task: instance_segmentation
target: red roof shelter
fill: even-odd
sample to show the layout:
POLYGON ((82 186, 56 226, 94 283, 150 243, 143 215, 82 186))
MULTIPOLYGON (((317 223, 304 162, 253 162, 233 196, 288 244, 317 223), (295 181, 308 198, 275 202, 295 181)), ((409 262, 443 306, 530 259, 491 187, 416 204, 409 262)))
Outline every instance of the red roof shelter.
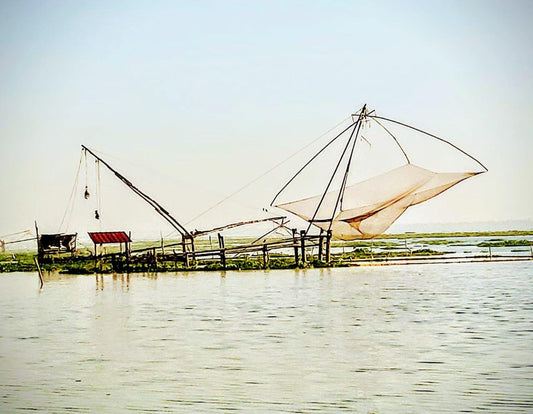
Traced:
POLYGON ((117 231, 113 232, 89 232, 88 234, 94 244, 95 248, 95 257, 96 255, 96 246, 106 244, 114 244, 119 243, 121 246, 121 253, 122 251, 122 243, 125 243, 126 253, 129 251, 129 243, 131 243, 131 238, 123 231, 117 231))
POLYGON ((123 231, 119 231, 117 232, 88 232, 89 236, 93 242, 93 243, 98 244, 123 243, 127 243, 131 242, 130 237, 123 231))

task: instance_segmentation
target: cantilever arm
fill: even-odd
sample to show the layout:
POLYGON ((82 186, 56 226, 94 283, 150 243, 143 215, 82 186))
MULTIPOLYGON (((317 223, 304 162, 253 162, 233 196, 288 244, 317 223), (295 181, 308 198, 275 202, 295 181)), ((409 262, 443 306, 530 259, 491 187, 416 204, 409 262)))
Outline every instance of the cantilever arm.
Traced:
POLYGON ((99 157, 92 151, 88 148, 82 144, 82 149, 88 152, 99 161, 103 163, 110 171, 133 191, 149 204, 167 221, 180 233, 183 237, 192 238, 192 235, 165 209, 156 201, 150 197, 140 190, 135 186, 125 177, 108 164, 108 163, 99 157))

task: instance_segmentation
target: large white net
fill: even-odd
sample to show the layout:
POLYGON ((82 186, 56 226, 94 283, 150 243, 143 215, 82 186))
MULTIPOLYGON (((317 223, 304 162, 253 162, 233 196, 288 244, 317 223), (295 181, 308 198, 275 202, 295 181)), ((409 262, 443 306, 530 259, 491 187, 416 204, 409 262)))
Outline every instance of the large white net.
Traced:
POLYGON ((320 228, 326 230, 331 230, 333 237, 344 240, 363 239, 372 238, 386 231, 398 217, 402 215, 408 207, 415 205, 436 196, 460 182, 480 172, 454 172, 438 173, 408 163, 402 166, 370 179, 346 187, 342 199, 342 203, 337 203, 339 196, 339 190, 330 191, 323 195, 277 205, 276 206, 292 213, 320 228))

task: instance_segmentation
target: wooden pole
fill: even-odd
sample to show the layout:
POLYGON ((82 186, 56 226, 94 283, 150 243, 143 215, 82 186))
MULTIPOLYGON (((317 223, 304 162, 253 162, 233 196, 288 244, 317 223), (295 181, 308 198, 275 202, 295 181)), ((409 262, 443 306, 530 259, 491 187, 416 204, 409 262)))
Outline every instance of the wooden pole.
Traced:
POLYGON ((95 271, 97 270, 98 264, 97 247, 96 241, 94 244, 94 261, 95 271))
POLYGON ((192 259, 194 262, 195 258, 195 251, 194 238, 191 237, 190 240, 192 256, 192 259))
POLYGON ((267 245, 265 244, 263 244, 263 250, 262 248, 263 258, 263 268, 265 268, 266 269, 268 267, 269 261, 267 245))
POLYGON ((167 221, 183 236, 190 237, 192 238, 192 235, 166 210, 155 200, 143 192, 134 185, 126 178, 112 167, 105 161, 99 157, 92 151, 88 148, 83 145, 81 146, 85 151, 90 153, 93 157, 106 166, 111 172, 134 192, 154 208, 158 214, 159 214, 167 221))
POLYGON ((301 256, 302 264, 305 265, 306 261, 305 241, 305 237, 306 233, 305 230, 301 230, 300 233, 301 254, 301 256))
POLYGON ((37 222, 36 220, 35 222, 36 238, 37 242, 38 256, 40 259, 42 256, 42 252, 40 240, 38 227, 37 222))
POLYGON ((225 247, 224 240, 223 236, 219 233, 218 234, 218 241, 219 245, 221 262, 223 269, 226 269, 226 260, 225 247))
POLYGON ((293 236, 294 250, 295 265, 298 266, 299 264, 299 257, 297 235, 297 231, 296 229, 292 229, 293 236))
POLYGON ((328 230, 326 238, 326 263, 329 263, 331 260, 331 249, 330 251, 331 245, 331 240, 332 234, 331 230, 328 230))
POLYGON ((318 256, 318 261, 321 262, 322 262, 323 258, 322 259, 323 253, 323 244, 324 242, 323 229, 321 229, 319 237, 318 256))
POLYGON ((39 277, 40 281, 40 289, 44 288, 43 287, 43 279, 42 274, 39 263, 37 257, 34 257, 34 261, 37 267, 39 277))

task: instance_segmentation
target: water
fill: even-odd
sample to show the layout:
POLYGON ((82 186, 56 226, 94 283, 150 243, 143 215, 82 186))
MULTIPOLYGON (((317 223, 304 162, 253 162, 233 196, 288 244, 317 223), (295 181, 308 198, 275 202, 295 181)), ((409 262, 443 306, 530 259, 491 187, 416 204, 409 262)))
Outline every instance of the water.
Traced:
POLYGON ((459 412, 522 413, 533 412, 533 262, 322 269, 287 271, 98 276, 53 275, 48 277, 40 293, 36 274, 0 274, 0 412, 185 412, 305 413, 316 412, 397 413, 459 412))

